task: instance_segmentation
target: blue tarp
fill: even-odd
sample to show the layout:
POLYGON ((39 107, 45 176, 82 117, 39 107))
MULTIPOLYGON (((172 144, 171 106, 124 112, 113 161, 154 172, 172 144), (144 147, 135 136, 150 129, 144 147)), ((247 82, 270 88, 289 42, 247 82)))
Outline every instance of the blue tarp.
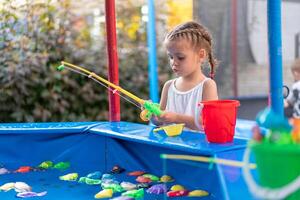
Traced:
MULTIPOLYGON (((0 185, 9 182, 23 181, 32 186, 34 192, 48 191, 48 195, 35 199, 94 199, 94 195, 101 190, 99 186, 91 186, 75 182, 68 182, 60 181, 58 177, 65 174, 76 172, 83 176, 94 171, 109 172, 114 165, 119 165, 128 171, 142 170, 160 177, 165 173, 174 177, 175 182, 167 185, 179 184, 184 185, 188 190, 201 189, 209 191, 211 195, 202 199, 241 199, 252 199, 242 178, 240 169, 191 161, 176 160, 160 160, 160 154, 181 154, 210 156, 241 160, 241 156, 248 140, 241 138, 236 138, 233 143, 219 145, 206 143, 204 133, 184 132, 180 137, 166 137, 163 132, 153 133, 153 127, 141 124, 122 122, 82 122, 80 123, 40 123, 0 124, 0 164, 12 171, 22 166, 36 166, 47 159, 54 162, 67 161, 71 163, 71 168, 65 171, 61 171, 53 169, 45 171, 31 172, 24 174, 16 173, 0 175, 0 185)), ((0 200, 15 199, 15 191, 0 192, 0 200)), ((116 176, 118 181, 128 181, 135 182, 134 178, 124 173, 116 176)), ((164 195, 150 195, 146 193, 145 200, 165 199, 164 195)), ((198 198, 184 197, 171 199, 200 199, 198 198)), ((121 195, 118 192, 115 196, 121 195)))

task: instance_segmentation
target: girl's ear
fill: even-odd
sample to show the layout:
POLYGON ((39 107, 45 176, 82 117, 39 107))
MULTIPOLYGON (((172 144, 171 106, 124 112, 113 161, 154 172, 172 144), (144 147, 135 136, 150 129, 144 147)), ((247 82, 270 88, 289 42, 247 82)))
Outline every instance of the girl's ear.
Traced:
POLYGON ((207 55, 206 50, 202 48, 198 51, 199 58, 202 59, 200 60, 206 59, 207 55))

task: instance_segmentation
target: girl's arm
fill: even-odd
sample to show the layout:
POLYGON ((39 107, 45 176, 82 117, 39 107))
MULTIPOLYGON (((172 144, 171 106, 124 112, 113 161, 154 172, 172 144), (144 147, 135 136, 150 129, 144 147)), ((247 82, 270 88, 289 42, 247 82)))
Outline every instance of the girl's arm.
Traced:
POLYGON ((166 108, 167 101, 168 95, 168 91, 170 86, 173 81, 174 80, 170 80, 166 82, 163 87, 161 95, 160 106, 161 110, 165 110, 166 108))
POLYGON ((194 130, 198 130, 197 126, 195 124, 194 120, 195 120, 193 116, 191 116, 180 114, 173 112, 165 112, 159 117, 159 121, 161 121, 168 124, 169 123, 184 123, 186 127, 187 127, 194 130))
POLYGON ((212 100, 218 100, 217 86, 214 80, 210 79, 208 79, 208 80, 204 82, 203 89, 202 99, 203 101, 212 100))
MULTIPOLYGON (((165 110, 168 96, 168 90, 173 80, 168 80, 170 81, 167 81, 164 85, 162 90, 160 104, 160 108, 161 110, 165 110)), ((154 116, 151 119, 151 121, 154 125, 159 126, 163 124, 163 123, 158 117, 154 116)))

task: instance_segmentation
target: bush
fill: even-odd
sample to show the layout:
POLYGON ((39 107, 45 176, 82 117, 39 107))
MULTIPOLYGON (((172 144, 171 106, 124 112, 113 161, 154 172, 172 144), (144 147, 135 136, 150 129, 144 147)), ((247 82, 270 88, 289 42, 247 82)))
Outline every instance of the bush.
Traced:
MULTIPOLYGON (((13 7, 11 0, 6 0, 3 4, 3 8, 0 12, 0 51, 1 55, 0 62, 0 122, 7 122, 84 121, 108 120, 108 110, 107 89, 83 76, 68 71, 58 72, 55 68, 64 60, 85 67, 104 77, 107 77, 106 43, 104 32, 99 33, 101 37, 93 37, 92 32, 94 22, 90 15, 77 16, 72 11, 70 1, 60 1, 56 4, 46 3, 27 3, 20 7, 13 7)), ((139 17, 141 5, 127 5, 120 2, 117 12, 122 14, 118 20, 119 73, 121 87, 144 99, 148 99, 148 81, 146 35, 146 25, 139 17)), ((122 99, 121 104, 121 112, 122 120, 131 121, 140 121, 138 117, 140 110, 122 99)), ((160 71, 162 83, 168 77, 167 68, 160 71)), ((165 64, 167 60, 163 59, 159 62, 165 64)), ((101 24, 102 30, 104 30, 104 24, 101 24)))

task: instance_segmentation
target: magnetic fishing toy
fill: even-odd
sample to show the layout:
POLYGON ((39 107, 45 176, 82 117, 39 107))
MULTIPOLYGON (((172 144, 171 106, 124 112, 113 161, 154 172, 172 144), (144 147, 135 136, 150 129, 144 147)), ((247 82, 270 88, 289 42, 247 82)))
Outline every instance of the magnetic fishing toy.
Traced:
MULTIPOLYGON (((213 157, 201 156, 182 155, 166 154, 161 154, 160 158, 161 157, 163 159, 182 160, 186 160, 202 162, 211 163, 215 163, 228 166, 235 167, 243 167, 245 164, 242 162, 233 160, 223 159, 213 157)), ((248 168, 250 169, 254 169, 256 168, 256 164, 251 163, 247 163, 248 168)))
POLYGON ((144 100, 122 88, 121 87, 114 84, 94 73, 82 67, 66 62, 62 61, 60 66, 57 67, 58 70, 61 71, 66 68, 70 70, 71 71, 78 73, 92 79, 101 85, 107 88, 113 92, 114 94, 118 94, 119 96, 123 98, 127 101, 133 104, 142 109, 142 111, 140 115, 140 118, 145 121, 149 121, 153 114, 155 116, 160 116, 162 113, 159 104, 151 102, 152 101, 144 100), (116 92, 119 92, 123 94, 138 103, 139 103, 140 106, 131 101, 127 98, 116 92), (114 90, 110 89, 114 87, 114 90))

